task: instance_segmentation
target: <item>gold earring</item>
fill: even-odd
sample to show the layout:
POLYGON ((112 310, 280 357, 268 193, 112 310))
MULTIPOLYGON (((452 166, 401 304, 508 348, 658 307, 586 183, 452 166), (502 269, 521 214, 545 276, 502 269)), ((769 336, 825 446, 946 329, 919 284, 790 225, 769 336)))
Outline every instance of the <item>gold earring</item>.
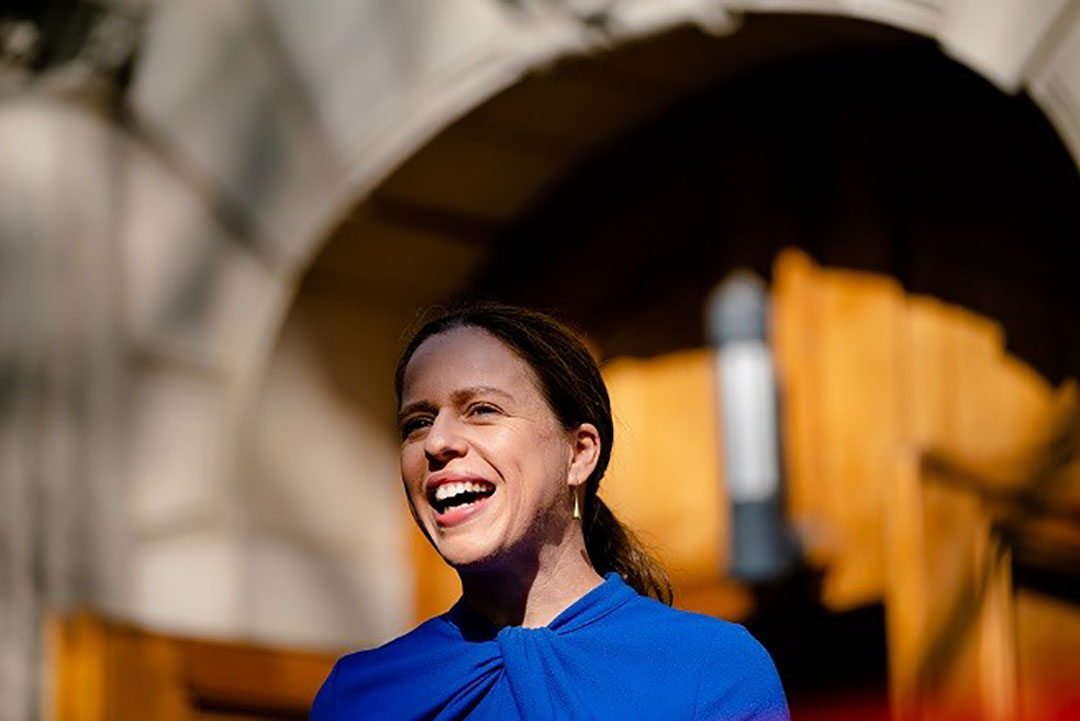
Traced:
POLYGON ((580 520, 581 518, 578 489, 575 487, 573 491, 574 502, 573 513, 573 519, 580 520))

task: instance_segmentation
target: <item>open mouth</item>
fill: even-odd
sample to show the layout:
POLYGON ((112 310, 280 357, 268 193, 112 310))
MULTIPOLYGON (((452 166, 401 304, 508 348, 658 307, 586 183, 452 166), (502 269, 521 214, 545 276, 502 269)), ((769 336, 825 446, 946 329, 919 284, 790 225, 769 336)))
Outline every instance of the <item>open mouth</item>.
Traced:
POLYGON ((463 482, 453 482, 440 484, 428 493, 428 500, 437 513, 441 515, 456 509, 464 509, 492 495, 495 491, 495 485, 484 481, 465 481, 463 482))

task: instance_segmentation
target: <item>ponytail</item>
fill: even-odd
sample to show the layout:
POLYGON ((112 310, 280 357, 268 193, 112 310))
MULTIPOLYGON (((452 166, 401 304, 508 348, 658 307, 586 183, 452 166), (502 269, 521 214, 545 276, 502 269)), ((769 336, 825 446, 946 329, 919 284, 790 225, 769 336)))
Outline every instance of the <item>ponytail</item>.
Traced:
POLYGON ((646 552, 637 537, 618 520, 610 509, 594 492, 586 502, 584 533, 588 556, 595 570, 602 575, 614 571, 630 586, 643 595, 650 596, 668 605, 673 603, 672 586, 662 566, 646 552))

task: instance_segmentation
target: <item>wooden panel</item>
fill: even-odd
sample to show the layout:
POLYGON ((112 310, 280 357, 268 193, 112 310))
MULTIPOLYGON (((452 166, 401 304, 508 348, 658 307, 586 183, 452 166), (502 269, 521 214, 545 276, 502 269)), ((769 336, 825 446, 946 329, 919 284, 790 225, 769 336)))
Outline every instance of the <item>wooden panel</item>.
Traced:
POLYGON ((891 699, 899 718, 904 718, 917 695, 917 673, 922 651, 921 642, 923 638, 929 600, 926 590, 932 585, 923 561, 926 556, 926 531, 921 511, 923 504, 923 489, 920 476, 920 455, 913 449, 907 449, 898 460, 888 488, 889 512, 884 516, 885 558, 888 568, 885 587, 886 619, 891 699))
POLYGON ((272 710, 280 714, 291 710, 305 714, 314 695, 326 677, 332 657, 328 655, 208 641, 181 640, 175 642, 182 661, 182 671, 186 686, 201 705, 222 708, 272 710))
POLYGON ((1030 368, 1005 354, 1000 327, 968 311, 927 298, 913 297, 908 302, 904 317, 905 373, 901 380, 908 399, 903 420, 905 438, 916 446, 965 459, 968 464, 999 463, 1005 460, 1022 460, 1016 455, 1046 435, 1052 394, 1049 384, 1030 368))
POLYGON ((789 512, 811 563, 825 568, 824 602, 839 609, 880 598, 883 590, 882 512, 885 495, 917 454, 926 448, 964 458, 965 462, 995 466, 1001 479, 1019 477, 1001 466, 1006 461, 1022 462, 1018 452, 1046 434, 1050 388, 1033 370, 1004 354, 1001 327, 968 311, 926 297, 907 297, 894 281, 865 273, 822 269, 802 252, 785 250, 775 264, 773 340, 784 403, 783 430, 789 512))
POLYGON ((823 601, 832 608, 848 608, 881 598, 883 583, 883 551, 880 525, 885 481, 893 471, 900 440, 899 413, 903 400, 898 382, 902 352, 899 333, 904 299, 900 286, 888 279, 861 273, 820 270, 802 253, 787 250, 777 258, 775 270, 773 341, 776 351, 784 407, 783 428, 789 511, 811 563, 826 568, 823 601))
POLYGON ((161 637, 141 634, 132 629, 108 624, 89 614, 82 614, 72 619, 54 619, 50 622, 54 666, 57 670, 53 712, 57 721, 123 721, 142 718, 166 721, 182 721, 190 718, 190 706, 180 679, 180 660, 176 649, 161 637))
POLYGON ((1006 721, 1021 718, 1017 655, 1018 636, 1010 560, 1017 542, 1040 543, 1062 549, 1067 534, 1053 532, 1064 520, 1051 517, 1062 510, 1057 504, 1046 505, 1047 518, 1030 503, 1046 488, 1068 492, 1074 482, 1070 465, 1059 465, 1051 453, 1074 428, 1062 422, 1062 414, 1073 402, 1070 388, 1054 399, 1018 365, 1003 362, 1003 354, 968 332, 976 326, 944 323, 949 314, 911 316, 924 331, 910 343, 917 358, 909 366, 924 382, 943 376, 951 382, 925 383, 911 392, 927 403, 940 402, 941 416, 911 414, 912 438, 924 433, 922 442, 952 451, 921 451, 913 443, 904 472, 894 475, 886 519, 889 568, 886 601, 893 700, 897 718, 923 720, 965 718, 1006 721), (1005 407, 1028 410, 1004 417, 995 415, 986 388, 1001 389, 1005 407), (951 363, 969 377, 964 379, 941 372, 951 363), (1042 417, 1035 417, 1036 398, 1042 398, 1042 417), (973 347, 989 348, 996 352, 972 353, 973 347), (1060 479, 1048 485, 1041 477, 1060 479), (937 332, 925 332, 931 322, 937 332))
POLYGON ((836 557, 823 586, 823 602, 835 608, 850 607, 880 599, 883 582, 882 541, 880 526, 883 491, 882 479, 888 477, 899 439, 896 420, 901 399, 897 378, 899 355, 897 328, 901 299, 899 288, 887 280, 855 274, 836 275, 823 289, 820 339, 822 403, 816 418, 824 430, 820 467, 823 477, 815 479, 828 490, 824 498, 825 517, 831 521, 834 542, 845 551, 836 557))
POLYGON ((229 643, 171 637, 105 621, 86 613, 71 619, 57 618, 50 620, 49 631, 52 665, 56 670, 48 716, 58 721, 123 721, 149 719, 156 721, 188 721, 205 718, 304 719, 317 689, 330 670, 336 655, 270 648, 241 643, 229 643))
POLYGON ((721 579, 729 564, 730 511, 723 471, 716 406, 715 366, 712 353, 704 350, 677 353, 649 360, 616 359, 603 369, 612 400, 616 431, 612 463, 599 492, 617 513, 659 557, 673 578, 677 605, 731 618, 746 614, 750 601, 745 589, 734 581, 721 579))
POLYGON ((49 716, 60 721, 99 721, 105 718, 105 639, 102 627, 82 619, 67 623, 55 618, 50 620, 46 630, 47 650, 53 671, 45 696, 46 711, 49 716))
POLYGON ((608 477, 601 483, 601 494, 631 527, 637 529, 645 542, 653 546, 678 577, 689 581, 715 578, 728 562, 727 498, 717 451, 719 434, 715 406, 716 395, 712 355, 705 351, 692 351, 644 361, 626 359, 614 361, 604 370, 615 413, 617 438, 608 477))
POLYGON ((1010 721, 1016 718, 1015 636, 1008 548, 991 532, 992 518, 980 496, 924 476, 921 514, 923 521, 922 563, 927 585, 915 589, 921 597, 922 616, 915 619, 917 627, 906 630, 909 641, 915 648, 912 667, 894 669, 894 678, 905 672, 909 676, 896 679, 904 694, 897 697, 901 718, 940 719, 965 718, 1010 721))
POLYGON ((449 609, 461 595, 460 581, 456 572, 446 564, 414 523, 410 523, 410 544, 412 552, 414 575, 414 622, 418 624, 449 609))
POLYGON ((1018 660, 1022 718, 1026 721, 1051 721, 1080 718, 1080 608, 1073 604, 1037 593, 1022 590, 1017 594, 1018 660))
MULTIPOLYGON (((1017 634, 1011 560, 1015 552, 1031 563, 1060 570, 1078 556, 1080 545, 1080 423, 1075 386, 1068 385, 1056 394, 1041 376, 1005 352, 1000 326, 966 310, 928 298, 905 295, 892 281, 854 272, 821 269, 803 253, 787 251, 777 259, 773 332, 784 402, 784 435, 789 509, 812 561, 825 568, 824 601, 837 609, 882 596, 886 603, 890 675, 894 710, 898 719, 1019 719, 1022 697, 1017 664, 1017 634)), ((1027 659, 1031 687, 1040 687, 1041 661, 1027 659)))
POLYGON ((809 560, 817 565, 824 565, 831 555, 825 529, 824 513, 819 507, 818 484, 826 480, 820 466, 818 450, 823 444, 823 426, 816 421, 816 410, 821 407, 821 386, 814 381, 821 374, 817 343, 817 319, 820 314, 819 271, 809 257, 799 251, 787 250, 779 255, 774 265, 772 339, 782 402, 782 434, 787 486, 787 500, 790 516, 799 531, 809 560))
MULTIPOLYGON (((1063 677, 1080 682, 1080 664, 1063 662, 1080 647, 1069 643, 1070 628, 1080 628, 1080 610, 1050 614, 1062 620, 1064 636, 1056 643, 1048 640, 1047 620, 1038 613, 1026 618, 1016 605, 1011 559, 1015 549, 1037 547, 1076 558, 1080 543, 1080 530, 1073 515, 1065 514, 1056 505, 1030 518, 1018 495, 1015 503, 1005 503, 993 482, 973 486, 976 474, 953 458, 947 462, 924 463, 894 485, 894 501, 915 498, 915 502, 891 503, 888 542, 890 569, 886 599, 894 711, 899 720, 973 719, 1043 721, 1069 716, 1047 715, 1049 706, 1059 710, 1080 697, 1067 691, 1063 677), (962 474, 961 482, 950 475, 962 474)), ((1065 465, 1061 488, 1080 486, 1080 475, 1065 465)))

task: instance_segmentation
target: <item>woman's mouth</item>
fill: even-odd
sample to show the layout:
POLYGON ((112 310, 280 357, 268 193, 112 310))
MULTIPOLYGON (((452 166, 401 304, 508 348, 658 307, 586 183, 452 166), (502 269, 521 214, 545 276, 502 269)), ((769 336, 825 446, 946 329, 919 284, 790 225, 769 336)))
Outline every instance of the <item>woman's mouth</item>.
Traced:
POLYGON ((443 482, 428 491, 429 503, 435 511, 435 522, 442 527, 457 525, 472 517, 486 506, 489 498, 495 493, 495 485, 486 481, 478 480, 443 482))

